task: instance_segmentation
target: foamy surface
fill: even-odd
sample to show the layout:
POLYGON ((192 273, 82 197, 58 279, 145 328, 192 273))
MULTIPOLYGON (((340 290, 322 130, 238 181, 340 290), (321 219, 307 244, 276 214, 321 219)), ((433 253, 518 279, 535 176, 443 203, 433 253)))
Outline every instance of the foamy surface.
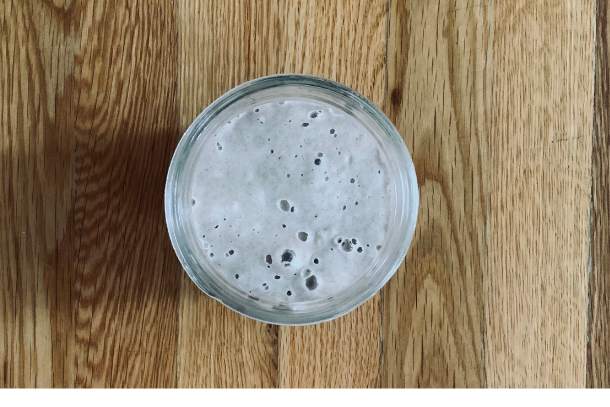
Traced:
POLYGON ((218 273, 243 292, 259 298, 282 303, 302 302, 332 297, 352 284, 370 270, 377 258, 386 237, 393 193, 379 145, 373 136, 356 120, 339 109, 317 101, 289 101, 264 104, 244 112, 227 124, 205 143, 195 168, 191 192, 192 216, 200 244, 218 273))

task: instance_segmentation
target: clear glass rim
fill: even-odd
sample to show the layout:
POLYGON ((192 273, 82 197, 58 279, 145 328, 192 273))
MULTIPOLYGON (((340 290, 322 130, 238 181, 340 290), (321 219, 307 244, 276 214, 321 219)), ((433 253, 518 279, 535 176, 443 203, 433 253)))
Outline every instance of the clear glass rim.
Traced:
POLYGON ((419 201, 417 181, 412 159, 398 131, 383 112, 367 99, 352 89, 332 80, 313 76, 297 74, 284 74, 263 77, 241 84, 218 98, 201 113, 184 133, 174 153, 168 172, 165 190, 165 211, 168 230, 173 247, 183 267, 191 279, 204 293, 244 316, 267 323, 282 325, 307 325, 335 319, 353 310, 374 296, 394 274, 404 259, 413 238, 417 217, 419 201), (185 163, 198 137, 219 114, 239 101, 276 88, 295 86, 341 100, 374 122, 395 154, 394 190, 397 195, 394 222, 390 224, 388 243, 384 246, 385 259, 375 273, 371 273, 366 281, 361 282, 359 289, 346 290, 335 297, 326 300, 324 307, 316 310, 295 312, 280 307, 266 308, 242 293, 210 276, 195 257, 194 251, 189 245, 182 226, 179 193, 185 163))

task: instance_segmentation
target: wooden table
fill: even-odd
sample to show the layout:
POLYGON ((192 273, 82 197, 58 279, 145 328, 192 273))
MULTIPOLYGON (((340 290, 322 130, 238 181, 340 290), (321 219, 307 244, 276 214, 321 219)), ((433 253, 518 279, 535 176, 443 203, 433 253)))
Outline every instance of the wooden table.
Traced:
POLYGON ((7 387, 399 387, 610 386, 610 117, 609 5, 605 0, 504 1, 426 0, 215 1, 5 0, 0 4, 0 385, 7 387), (267 325, 243 318, 202 294, 182 270, 169 241, 163 213, 163 186, 173 150, 187 126, 213 100, 241 82, 265 75, 291 72, 313 74, 344 82, 372 100, 395 123, 414 158, 421 194, 417 232, 406 260, 381 293, 343 318, 314 326, 293 328, 267 325))

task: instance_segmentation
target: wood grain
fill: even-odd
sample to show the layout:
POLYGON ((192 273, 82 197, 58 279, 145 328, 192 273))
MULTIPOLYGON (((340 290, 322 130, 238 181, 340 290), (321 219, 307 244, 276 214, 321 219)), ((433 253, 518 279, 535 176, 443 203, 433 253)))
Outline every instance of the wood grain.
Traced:
POLYGON ((490 141, 490 179, 488 264, 485 288, 487 316, 485 366, 488 387, 584 387, 586 371, 587 262, 589 255, 589 206, 591 187, 591 147, 593 87, 593 50, 595 1, 572 0, 552 2, 496 2, 494 11, 493 88, 490 141))
POLYGON ((609 34, 607 1, 583 0, 494 2, 490 0, 281 0, 273 2, 250 0, 141 0, 130 2, 68 0, 0 2, 0 387, 610 387, 610 227, 609 34), (239 83, 265 75, 290 72, 320 75, 353 87, 383 109, 401 132, 414 160, 420 186, 420 209, 415 239, 404 263, 380 294, 340 319, 310 327, 276 327, 244 318, 201 293, 182 270, 170 244, 164 220, 162 198, 167 168, 181 133, 210 102, 239 83))
POLYGON ((484 323, 483 280, 486 268, 486 194, 489 159, 487 149, 489 126, 491 73, 492 9, 485 1, 475 5, 466 1, 411 1, 397 0, 391 2, 388 50, 389 87, 387 113, 402 135, 413 157, 420 190, 420 203, 416 233, 405 261, 383 291, 383 351, 381 377, 382 387, 479 387, 484 384, 483 353, 484 323))
MULTIPOLYGON (((229 2, 180 0, 178 6, 180 133, 184 132, 188 126, 204 108, 222 94, 241 83, 260 76, 277 73, 281 59, 281 46, 279 6, 248 1, 237 1, 229 2)), ((179 309, 179 328, 177 362, 177 386, 182 387, 275 387, 277 383, 277 342, 278 328, 248 319, 228 309, 218 302, 204 295, 183 271, 181 278, 179 309)))
POLYGON ((174 386, 175 320, 178 263, 167 237, 162 206, 155 197, 162 196, 166 172, 177 135, 175 26, 173 9, 164 2, 135 3, 126 8, 111 2, 31 2, 4 3, 2 53, 3 63, 1 99, 11 107, 3 112, 2 212, 11 214, 3 218, 2 251, 2 375, 0 382, 5 386, 70 387, 112 387, 174 386))
POLYGON ((74 60, 71 50, 74 38, 68 26, 62 26, 61 10, 52 8, 34 9, 31 2, 3 2, 0 8, 0 104, 2 109, 0 144, 1 153, 0 236, 0 387, 49 387, 56 384, 53 373, 61 374, 64 369, 53 363, 53 341, 62 339, 63 335, 57 332, 57 325, 64 326, 71 318, 63 318, 57 314, 70 311, 70 304, 57 295, 57 291, 65 293, 66 287, 65 281, 57 280, 57 285, 47 279, 60 263, 62 268, 70 265, 70 255, 57 255, 58 242, 70 239, 70 231, 66 224, 71 211, 71 173, 70 148, 73 143, 73 121, 68 112, 62 112, 62 104, 71 104, 71 89, 65 79, 71 75, 74 60))
POLYGON ((591 227, 591 256, 589 288, 589 320, 587 356, 588 356, 587 387, 610 387, 610 221, 610 119, 609 115, 610 103, 610 62, 609 58, 610 46, 610 8, 607 1, 599 1, 598 6, 596 32, 595 102, 592 166, 591 227))
MULTIPOLYGON (((385 68, 386 0, 364 1, 340 1, 334 0, 310 2, 295 0, 286 0, 282 22, 284 45, 284 71, 316 75, 339 81, 354 88, 379 106, 383 105, 386 82, 385 68)), ((300 327, 281 327, 279 338, 279 386, 284 387, 379 387, 379 343, 380 321, 379 294, 356 310, 339 319, 316 326, 300 327)))

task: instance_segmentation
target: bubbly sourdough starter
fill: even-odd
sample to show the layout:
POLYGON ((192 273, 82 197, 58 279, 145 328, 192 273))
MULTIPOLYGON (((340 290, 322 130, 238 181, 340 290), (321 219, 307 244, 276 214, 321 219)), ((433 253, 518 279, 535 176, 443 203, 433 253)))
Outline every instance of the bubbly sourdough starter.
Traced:
POLYGON ((352 284, 372 268, 384 243, 390 217, 393 190, 389 182, 380 149, 374 137, 356 120, 339 109, 317 101, 288 101, 263 104, 242 113, 224 126, 204 146, 196 165, 191 190, 192 218, 200 243, 214 268, 233 285, 253 297, 281 303, 301 302, 332 297, 352 284))

